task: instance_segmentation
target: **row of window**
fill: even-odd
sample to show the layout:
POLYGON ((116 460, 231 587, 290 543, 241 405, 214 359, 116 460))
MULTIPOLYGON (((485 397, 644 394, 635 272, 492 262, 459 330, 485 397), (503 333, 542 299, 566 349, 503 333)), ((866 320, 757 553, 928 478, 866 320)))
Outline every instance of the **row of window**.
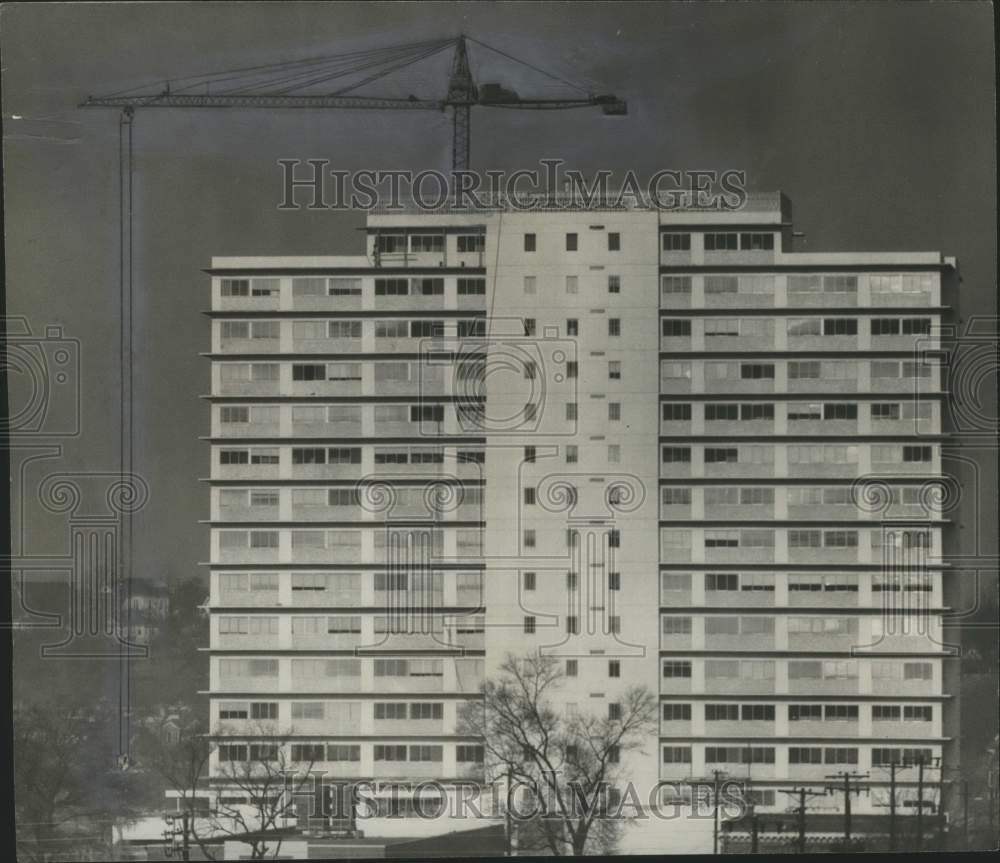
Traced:
MULTIPOLYGON (((378 233, 375 238, 375 250, 381 254, 445 252, 446 240, 444 233, 426 233, 396 234, 378 233)), ((485 250, 485 231, 456 235, 456 248, 459 253, 476 253, 485 250)))
MULTIPOLYGON (((786 333, 790 337, 835 336, 858 335, 858 318, 818 318, 786 318, 786 333)), ((704 322, 704 336, 709 337, 752 337, 761 338, 773 335, 774 320, 761 318, 739 319, 708 318, 704 322)), ((870 322, 870 333, 873 337, 904 335, 929 335, 931 331, 931 318, 872 318, 870 322)), ((688 318, 662 318, 661 323, 661 333, 663 337, 686 338, 692 336, 692 320, 688 318)))
MULTIPOLYGON (((788 444, 784 448, 787 464, 858 464, 859 445, 788 444)), ((713 446, 705 445, 702 450, 704 464, 770 464, 774 462, 775 445, 759 445, 748 444, 736 446, 713 446)), ((870 455, 872 463, 931 463, 934 459, 935 446, 927 445, 870 444, 870 455)), ((663 446, 661 450, 661 463, 666 464, 690 464, 692 460, 692 446, 663 446)))
MULTIPOLYGON (((826 380, 857 381, 859 370, 868 368, 872 379, 929 378, 932 374, 934 366, 928 363, 908 360, 873 360, 869 361, 839 360, 788 360, 786 366, 788 380, 826 380)), ((719 381, 776 380, 776 362, 747 362, 707 360, 701 363, 706 381, 719 381)), ((661 367, 661 380, 692 380, 692 363, 688 361, 663 361, 661 367)))
MULTIPOLYGON (((861 708, 858 704, 814 704, 787 704, 787 718, 789 722, 858 722, 861 708)), ((775 721, 778 706, 769 704, 705 703, 704 708, 704 718, 706 722, 775 721)), ((909 722, 930 722, 934 719, 932 705, 906 704, 875 704, 871 706, 872 721, 909 722)), ((662 705, 662 720, 666 722, 687 721, 692 720, 692 703, 667 702, 662 705)))
MULTIPOLYGON (((790 301, 801 295, 833 295, 843 302, 852 303, 858 292, 859 280, 858 275, 846 274, 821 274, 809 275, 800 274, 787 276, 787 290, 790 301)), ((776 292, 777 276, 773 275, 705 275, 704 280, 705 295, 772 295, 776 292)), ((900 274, 872 274, 868 276, 869 286, 873 295, 923 295, 928 297, 935 283, 933 273, 904 273, 900 274)), ((676 295, 690 295, 692 291, 692 275, 664 275, 661 279, 661 294, 665 296, 676 295)))
MULTIPOLYGON (((290 588, 294 597, 296 593, 313 595, 326 592, 341 596, 360 595, 363 578, 371 578, 374 591, 379 592, 388 591, 395 592, 412 591, 419 596, 440 594, 443 589, 444 573, 437 571, 409 571, 396 569, 389 571, 376 571, 370 574, 343 572, 290 572, 290 588)), ((279 591, 281 574, 274 572, 234 573, 225 572, 217 575, 221 593, 261 592, 265 593, 279 591)), ((477 597, 482 593, 483 575, 478 571, 454 573, 458 594, 474 593, 477 597)))
MULTIPOLYGON (((856 509, 860 508, 866 489, 841 485, 837 486, 794 486, 783 488, 783 497, 788 506, 848 506, 856 509)), ((773 505, 775 501, 775 488, 760 486, 735 487, 731 486, 707 486, 702 489, 702 498, 705 506, 728 506, 773 505)), ((889 489, 889 498, 893 504, 914 505, 924 505, 928 492, 923 486, 905 486, 889 489)), ((690 505, 692 501, 692 487, 666 486, 661 489, 661 503, 665 506, 690 505)))
MULTIPOLYGON (((704 579, 704 589, 708 592, 775 592, 775 573, 755 572, 743 573, 731 572, 708 572, 697 576, 704 579)), ((791 572, 784 575, 790 592, 858 593, 860 577, 855 573, 799 573, 791 572)), ((874 592, 918 591, 927 592, 933 589, 932 576, 928 573, 887 574, 872 573, 871 587, 874 592)), ((688 573, 661 572, 661 592, 691 592, 693 575, 688 573)))
MULTIPOLYGON (((574 252, 579 250, 579 234, 576 232, 565 232, 564 250, 574 252)), ((609 232, 606 234, 607 248, 608 251, 621 251, 621 236, 620 232, 609 232)), ((537 251, 537 233, 525 233, 523 236, 523 251, 531 253, 537 251)))
MULTIPOLYGON (((705 251, 743 251, 774 250, 774 233, 750 232, 704 232, 703 237, 703 247, 705 251)), ((691 251, 691 233, 671 232, 661 234, 662 250, 670 252, 691 251)))
MULTIPOLYGON (((704 746, 704 760, 706 764, 775 764, 776 747, 768 746, 704 746)), ((859 761, 859 749, 855 747, 810 747, 790 746, 787 751, 789 765, 817 764, 836 765, 857 765, 859 761)), ((930 767, 935 761, 932 749, 919 747, 894 748, 872 747, 870 753, 871 767, 883 767, 893 765, 914 765, 922 763, 930 767)), ((692 746, 663 746, 662 751, 662 764, 690 764, 692 760, 692 746)))
MULTIPOLYGON (((849 529, 786 529, 787 546, 792 549, 812 548, 817 549, 855 549, 859 547, 861 531, 849 529)), ((775 548, 776 533, 774 529, 761 528, 704 529, 702 536, 704 548, 775 548)), ((927 549, 932 547, 932 535, 929 530, 911 529, 893 530, 886 535, 880 527, 867 532, 871 539, 871 548, 878 549, 888 545, 902 549, 919 548, 927 549)), ((691 549, 694 534, 691 530, 677 529, 661 529, 661 547, 691 549)))
MULTIPOLYGON (((292 447, 291 456, 293 465, 361 465, 361 447, 292 447)), ((426 447, 375 447, 373 455, 374 464, 443 464, 446 459, 442 448, 426 447)), ((276 465, 280 463, 278 447, 228 447, 219 450, 219 465, 276 465)), ((457 450, 455 457, 456 463, 468 463, 485 464, 485 450, 457 450)), ((425 415, 421 406, 419 415, 421 419, 434 419, 439 415, 433 411, 425 415)))
MULTIPOLYGON (((793 680, 856 680, 859 676, 859 663, 855 660, 787 660, 788 679, 793 680)), ((776 664, 774 660, 707 659, 704 663, 705 679, 760 680, 774 680, 776 664)), ((871 660, 872 677, 878 680, 929 681, 933 679, 933 665, 928 662, 903 662, 887 660, 871 660)), ((664 660, 662 664, 662 677, 668 679, 691 678, 693 665, 691 660, 664 660)))
MULTIPOLYGON (((288 750, 289 761, 296 763, 335 762, 361 762, 361 746, 357 744, 342 744, 302 742, 290 744, 288 750)), ((374 744, 373 749, 373 761, 378 762, 442 763, 443 759, 443 746, 430 744, 374 744)), ((278 762, 282 758, 279 745, 272 743, 225 743, 218 746, 218 758, 220 762, 278 762)), ((484 747, 480 745, 460 744, 455 747, 456 761, 461 764, 466 763, 483 764, 484 747)))
MULTIPOLYGON (((296 615, 291 618, 291 631, 293 636, 350 635, 360 635, 362 628, 362 615, 344 615, 314 616, 296 615)), ((443 633, 445 626, 444 618, 440 615, 418 614, 414 612, 408 615, 376 615, 372 621, 375 634, 385 634, 390 633, 409 634, 443 633)), ((218 618, 218 627, 220 635, 278 635, 280 617, 258 615, 244 616, 223 615, 218 618)), ((484 617, 479 615, 448 620, 457 634, 481 634, 485 631, 484 617)))
MULTIPOLYGON (((314 678, 361 677, 361 660, 353 658, 305 658, 291 660, 292 678, 314 678)), ((443 659, 374 659, 374 677, 443 677, 443 659)), ((278 659, 267 659, 219 658, 219 672, 222 677, 278 677, 278 659)))
MULTIPOLYGON (((859 418, 859 403, 843 401, 825 403, 790 401, 785 403, 787 420, 794 421, 852 420, 859 418)), ((723 421, 769 421, 775 419, 775 404, 762 402, 740 403, 706 402, 703 407, 703 415, 706 422, 723 421)), ((904 402, 874 402, 869 405, 870 416, 873 421, 928 420, 933 417, 933 405, 926 401, 908 401, 904 402)), ((664 422, 688 422, 692 420, 693 408, 692 403, 666 402, 661 405, 661 417, 664 422)))

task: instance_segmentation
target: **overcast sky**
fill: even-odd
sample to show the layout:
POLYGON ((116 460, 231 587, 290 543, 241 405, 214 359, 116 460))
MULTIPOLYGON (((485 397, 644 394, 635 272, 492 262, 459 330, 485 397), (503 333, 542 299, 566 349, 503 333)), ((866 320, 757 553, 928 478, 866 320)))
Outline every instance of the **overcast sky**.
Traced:
MULTIPOLYGON (((582 170, 740 169, 753 190, 784 190, 793 200, 796 228, 806 232, 805 250, 939 250, 960 258, 965 312, 995 313, 995 228, 993 8, 986 2, 918 4, 802 3, 526 4, 5 4, 1 9, 8 314, 28 316, 36 333, 54 323, 82 342, 83 435, 66 445, 65 467, 89 471, 117 470, 117 116, 113 111, 77 110, 84 97, 204 72, 466 33, 572 80, 628 98, 629 117, 612 121, 596 113, 474 112, 473 165, 514 171, 555 156, 582 170)), ((447 169, 450 158, 449 118, 430 112, 139 111, 136 123, 136 467, 149 481, 153 496, 136 525, 137 573, 160 579, 188 576, 207 555, 207 504, 208 446, 197 438, 208 430, 209 362, 197 355, 209 348, 209 278, 202 273, 212 255, 359 254, 361 219, 343 214, 279 212, 278 158, 325 157, 337 168, 447 169)), ((492 64, 481 73, 532 96, 529 82, 492 64)), ((412 92, 440 94, 439 73, 413 76, 412 92)))

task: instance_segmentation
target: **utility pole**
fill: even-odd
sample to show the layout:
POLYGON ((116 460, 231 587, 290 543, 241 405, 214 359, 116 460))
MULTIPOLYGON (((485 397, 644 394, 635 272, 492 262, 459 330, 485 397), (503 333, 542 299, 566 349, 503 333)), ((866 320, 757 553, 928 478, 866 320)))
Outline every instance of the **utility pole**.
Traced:
POLYGON ((969 783, 968 779, 963 779, 963 788, 962 792, 963 804, 963 846, 965 850, 969 850, 969 783))
POLYGON ((917 761, 918 771, 917 800, 917 837, 916 850, 920 851, 923 847, 924 832, 923 827, 923 794, 924 772, 924 762, 922 757, 917 761))
POLYGON ((798 787, 789 789, 779 789, 782 793, 794 796, 798 798, 798 805, 793 811, 797 812, 798 832, 798 853, 803 854, 806 852, 806 802, 807 796, 822 796, 824 792, 817 792, 811 791, 802 785, 798 787))
POLYGON ((713 838, 713 853, 718 855, 719 835, 719 782, 721 778, 727 775, 726 771, 718 769, 713 769, 712 773, 713 779, 713 815, 714 819, 713 838))
MULTIPOLYGON (((860 787, 859 780, 868 778, 868 774, 860 774, 846 770, 836 774, 827 775, 826 779, 843 780, 844 806, 844 829, 845 843, 851 843, 851 797, 852 793, 859 795, 867 790, 860 787), (856 781, 852 788, 852 780, 856 781)), ((836 793, 839 789, 835 786, 827 786, 827 793, 836 793)))

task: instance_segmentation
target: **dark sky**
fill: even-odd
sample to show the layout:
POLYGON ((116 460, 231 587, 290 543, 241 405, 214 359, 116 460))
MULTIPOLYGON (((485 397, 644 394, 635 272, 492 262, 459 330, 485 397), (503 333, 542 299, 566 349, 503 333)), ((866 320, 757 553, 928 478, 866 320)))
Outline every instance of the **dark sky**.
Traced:
MULTIPOLYGON (((35 332, 56 323, 82 342, 83 435, 66 445, 66 465, 79 471, 117 469, 117 312, 116 113, 76 109, 83 97, 197 73, 466 33, 551 71, 628 98, 631 115, 614 121, 596 113, 477 112, 474 122, 473 165, 512 171, 557 156, 580 170, 741 169, 753 190, 784 190, 793 200, 796 228, 807 232, 805 250, 940 250, 959 257, 964 277, 964 312, 996 310, 993 9, 988 3, 804 3, 422 4, 5 4, 1 9, 8 313, 28 316, 35 332)), ((359 253, 358 218, 345 215, 279 212, 278 158, 325 157, 338 168, 448 168, 449 120, 435 113, 140 111, 136 127, 136 466, 152 486, 152 498, 137 524, 137 570, 156 579, 188 576, 207 555, 207 535, 197 521, 207 515, 208 446, 197 439, 208 427, 209 364, 197 354, 209 348, 209 279, 201 272, 212 255, 359 253)), ((480 69, 480 80, 498 79, 525 94, 552 92, 498 65, 480 69)), ((435 70, 414 78, 414 92, 440 92, 435 70)))

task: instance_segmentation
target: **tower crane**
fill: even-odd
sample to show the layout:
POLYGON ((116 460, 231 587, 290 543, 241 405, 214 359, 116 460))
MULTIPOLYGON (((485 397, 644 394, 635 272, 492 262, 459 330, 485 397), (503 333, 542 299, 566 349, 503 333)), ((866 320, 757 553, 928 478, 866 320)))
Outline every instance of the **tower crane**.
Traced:
MULTIPOLYGON (((133 287, 133 122, 137 109, 339 109, 451 111, 452 123, 452 170, 468 170, 470 163, 472 109, 564 110, 597 106, 607 116, 627 115, 627 102, 611 94, 600 95, 473 38, 461 35, 452 37, 176 78, 156 89, 139 87, 102 96, 89 96, 79 107, 119 109, 119 282, 120 304, 119 325, 121 438, 119 467, 122 477, 133 475, 133 336, 132 329, 133 287), (576 93, 558 98, 524 98, 497 83, 477 84, 470 62, 468 44, 520 65, 576 93), (389 83, 383 79, 450 50, 452 54, 446 90, 441 96, 376 96, 359 93, 375 82, 389 83)), ((129 656, 123 652, 119 688, 122 710, 119 734, 119 764, 128 765, 131 734, 132 671, 129 656)), ((132 515, 125 516, 123 526, 120 583, 129 592, 132 564, 132 515)))
POLYGON ((468 170, 470 163, 472 108, 551 110, 599 107, 605 116, 627 115, 627 103, 613 94, 599 95, 471 37, 461 36, 262 66, 256 66, 170 81, 158 92, 135 90, 88 98, 80 106, 86 108, 120 108, 130 116, 137 108, 263 108, 405 110, 451 111, 452 119, 452 170, 468 170), (496 83, 477 84, 469 61, 468 42, 578 91, 576 96, 559 98, 524 98, 496 83), (449 50, 453 51, 446 93, 439 97, 409 95, 402 98, 362 95, 355 92, 378 80, 449 50))

